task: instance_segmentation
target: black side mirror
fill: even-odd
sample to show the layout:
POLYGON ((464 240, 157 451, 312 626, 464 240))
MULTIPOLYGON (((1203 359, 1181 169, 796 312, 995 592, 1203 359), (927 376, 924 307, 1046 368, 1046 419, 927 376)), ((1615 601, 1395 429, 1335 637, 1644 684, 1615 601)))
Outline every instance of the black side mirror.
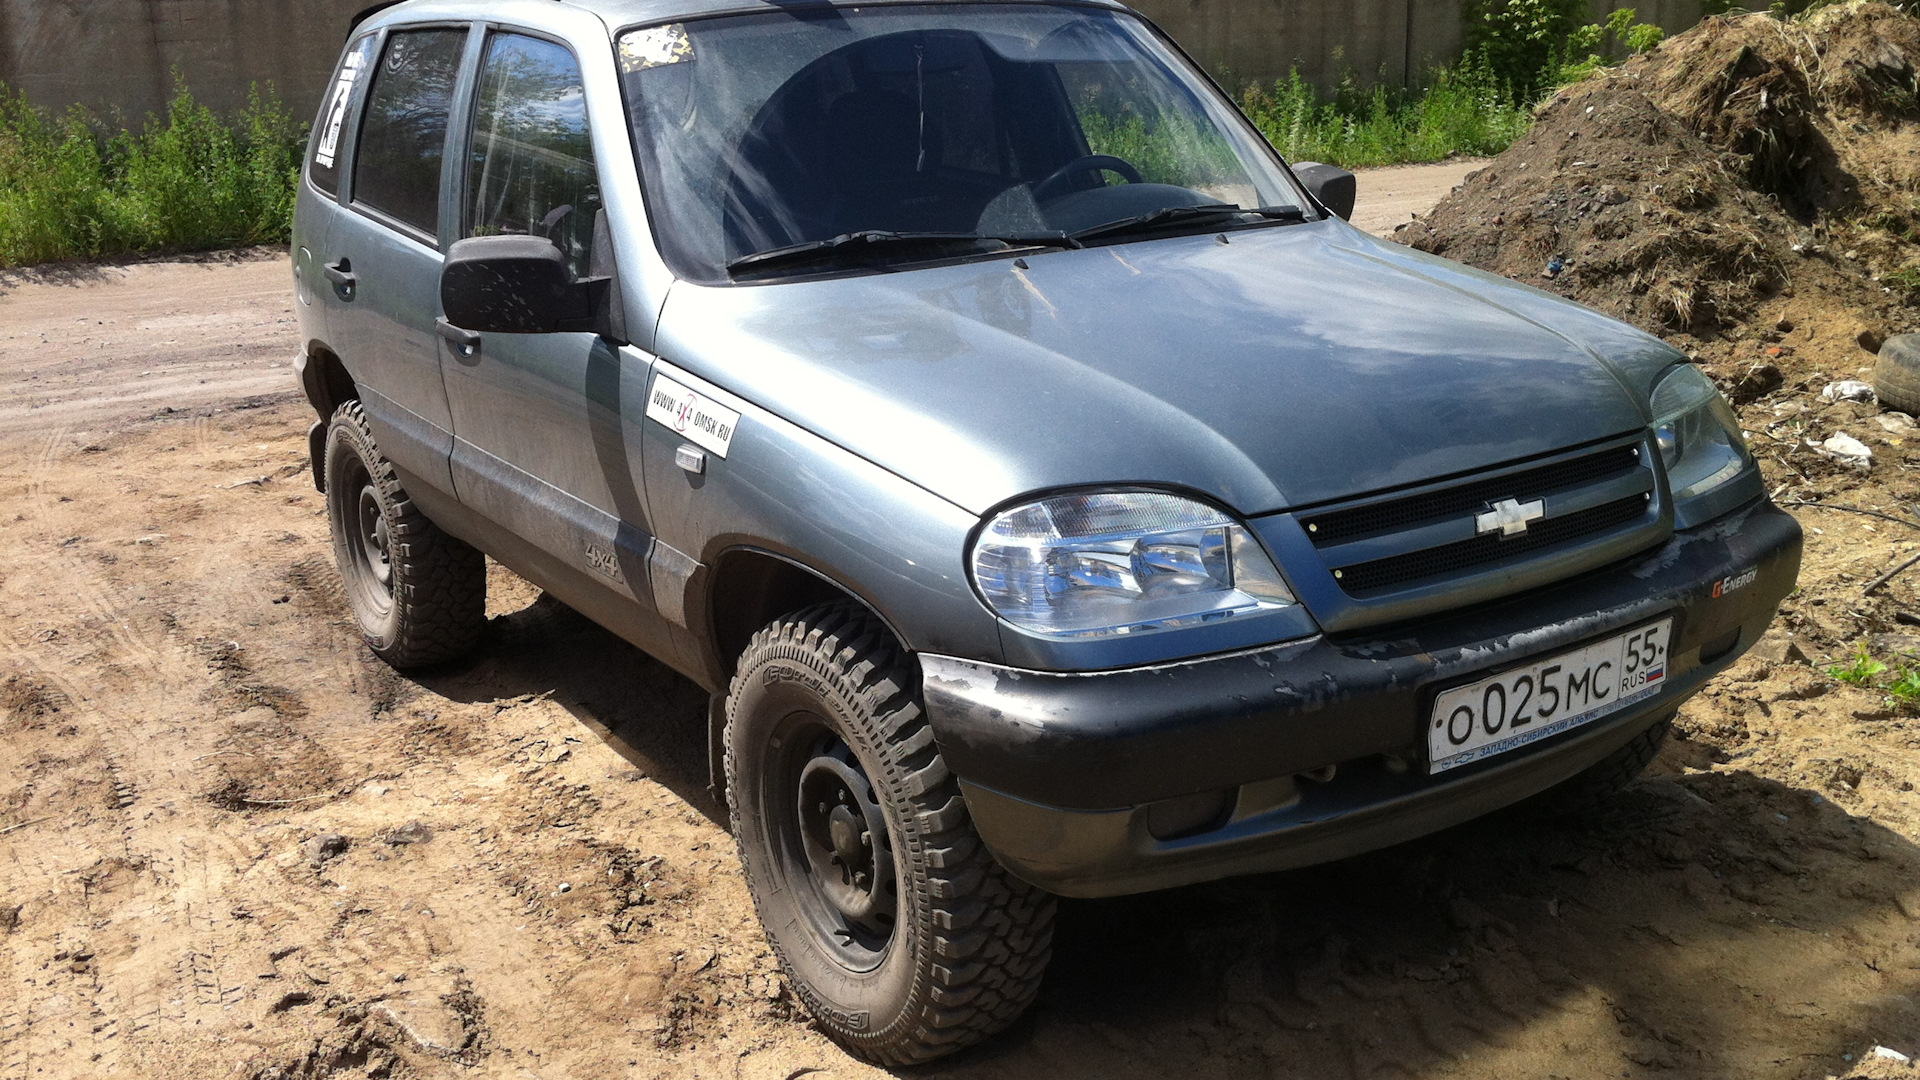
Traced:
POLYGON ((607 310, 611 299, 608 277, 574 278, 563 252, 548 238, 526 235, 493 235, 463 239, 451 246, 444 264, 439 288, 446 321, 459 328, 480 333, 513 333, 594 332, 611 335, 607 310))
POLYGON ((1357 200, 1357 180, 1353 173, 1333 166, 1315 162, 1299 162, 1292 165, 1294 174, 1320 204, 1343 219, 1350 219, 1357 200))

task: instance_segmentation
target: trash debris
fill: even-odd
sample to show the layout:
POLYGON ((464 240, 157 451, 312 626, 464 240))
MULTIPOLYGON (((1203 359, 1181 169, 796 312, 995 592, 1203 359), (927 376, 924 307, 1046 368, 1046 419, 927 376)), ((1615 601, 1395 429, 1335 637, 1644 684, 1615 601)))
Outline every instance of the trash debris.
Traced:
POLYGON ((1556 256, 1549 259, 1541 276, 1551 279, 1556 277, 1564 270, 1566 265, 1562 259, 1556 256))
POLYGON ((1910 1064, 1912 1060, 1908 1055, 1881 1045, 1875 1045, 1869 1052, 1869 1056, 1887 1060, 1902 1064, 1910 1064))
POLYGON ((1920 429, 1914 418, 1908 414, 1901 412, 1891 411, 1874 416, 1877 423, 1886 431, 1892 434, 1901 435, 1908 434, 1920 429))
POLYGON ((1848 379, 1831 383, 1823 389, 1821 395, 1824 400, 1832 402, 1849 401, 1872 403, 1877 402, 1877 396, 1872 386, 1864 381, 1848 379))
POLYGON ((1854 468, 1867 469, 1871 467, 1873 458, 1872 448, 1845 433, 1839 433, 1819 443, 1808 442, 1809 446, 1822 455, 1854 468))

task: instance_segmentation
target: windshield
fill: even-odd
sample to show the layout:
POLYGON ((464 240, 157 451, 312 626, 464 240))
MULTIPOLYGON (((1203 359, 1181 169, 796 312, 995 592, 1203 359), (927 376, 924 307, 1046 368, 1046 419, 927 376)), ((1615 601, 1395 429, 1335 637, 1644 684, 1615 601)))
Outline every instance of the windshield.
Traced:
POLYGON ((805 9, 714 18, 631 30, 617 41, 627 100, 658 241, 677 275, 703 283, 732 280, 748 265, 817 272, 824 267, 765 254, 806 244, 827 255, 897 251, 905 261, 987 252, 1081 234, 1090 242, 1113 242, 1187 229, 1299 221, 1306 204, 1268 149, 1218 94, 1138 19, 1101 8, 1000 4, 805 9), (1006 241, 967 247, 972 236, 1006 241))

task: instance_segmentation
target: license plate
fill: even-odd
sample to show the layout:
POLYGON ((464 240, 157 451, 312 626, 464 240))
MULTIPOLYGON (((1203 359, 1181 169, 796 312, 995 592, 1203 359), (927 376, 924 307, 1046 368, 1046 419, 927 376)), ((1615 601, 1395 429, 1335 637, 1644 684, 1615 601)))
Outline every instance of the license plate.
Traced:
POLYGON ((1437 773, 1491 757, 1584 724, 1658 692, 1666 680, 1671 618, 1441 693, 1435 702, 1428 729, 1430 773, 1437 773))

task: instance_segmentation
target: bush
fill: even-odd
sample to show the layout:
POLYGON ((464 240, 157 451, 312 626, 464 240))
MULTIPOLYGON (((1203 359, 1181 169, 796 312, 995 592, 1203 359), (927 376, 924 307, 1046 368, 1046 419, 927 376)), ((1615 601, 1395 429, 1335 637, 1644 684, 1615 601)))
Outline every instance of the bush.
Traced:
POLYGON ((198 250, 287 240, 305 132, 269 88, 253 90, 247 106, 229 123, 195 100, 181 81, 164 118, 150 117, 143 131, 109 133, 98 118, 77 106, 60 115, 36 108, 0 83, 0 268, 61 259, 198 250))

